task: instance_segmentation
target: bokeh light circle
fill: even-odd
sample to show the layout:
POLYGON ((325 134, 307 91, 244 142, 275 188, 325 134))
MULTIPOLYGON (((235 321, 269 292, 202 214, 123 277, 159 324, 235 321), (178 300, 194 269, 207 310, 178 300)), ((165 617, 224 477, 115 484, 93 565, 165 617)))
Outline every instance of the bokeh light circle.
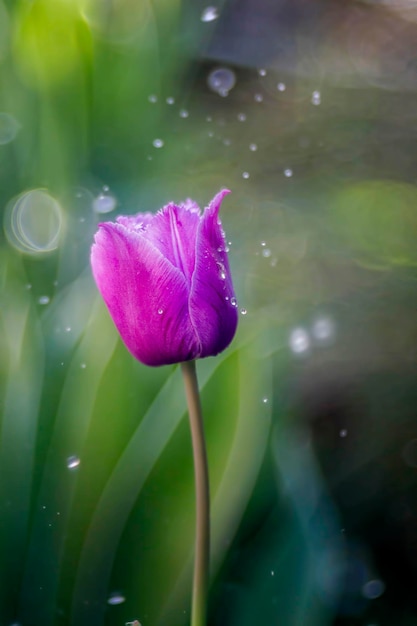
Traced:
POLYGON ((50 253, 57 248, 63 231, 64 219, 62 208, 56 199, 43 189, 32 189, 11 200, 6 208, 4 220, 4 230, 9 243, 18 250, 25 253, 34 255, 50 253))

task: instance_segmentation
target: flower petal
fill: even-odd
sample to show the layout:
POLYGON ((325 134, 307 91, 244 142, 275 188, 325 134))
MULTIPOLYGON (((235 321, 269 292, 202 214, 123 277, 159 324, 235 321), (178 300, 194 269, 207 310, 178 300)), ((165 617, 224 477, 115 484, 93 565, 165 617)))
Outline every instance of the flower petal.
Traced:
POLYGON ((144 237, 149 241, 177 268, 181 270, 190 286, 195 264, 195 245, 198 227, 200 220, 200 210, 197 204, 188 199, 184 204, 178 205, 170 203, 154 215, 147 213, 140 213, 135 216, 117 218, 118 222, 130 229, 142 232, 144 237))
POLYGON ((188 312, 188 302, 189 290, 183 274, 176 268, 144 237, 142 232, 127 229, 123 224, 106 223, 101 225, 92 248, 91 260, 94 278, 118 330, 126 346, 135 357, 147 365, 160 365, 178 362, 195 358, 200 350, 200 345, 188 312))
POLYGON ((228 260, 224 235, 218 217, 219 210, 222 200, 229 190, 224 190, 216 195, 204 213, 199 226, 196 243, 196 261, 190 294, 189 309, 191 320, 201 343, 201 351, 198 357, 214 356, 225 348, 231 341, 236 331, 238 315, 235 297, 228 260))

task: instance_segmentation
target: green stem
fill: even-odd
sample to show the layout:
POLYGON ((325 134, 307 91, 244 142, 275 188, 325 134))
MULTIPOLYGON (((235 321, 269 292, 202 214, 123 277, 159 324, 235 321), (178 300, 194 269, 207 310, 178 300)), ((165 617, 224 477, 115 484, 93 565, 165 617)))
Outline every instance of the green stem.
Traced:
POLYGON ((196 503, 196 523, 194 571, 192 601, 191 626, 206 626, 207 601, 209 576, 210 526, 210 505, 208 467, 201 406, 195 364, 193 360, 181 364, 185 387, 191 432, 194 462, 196 503))

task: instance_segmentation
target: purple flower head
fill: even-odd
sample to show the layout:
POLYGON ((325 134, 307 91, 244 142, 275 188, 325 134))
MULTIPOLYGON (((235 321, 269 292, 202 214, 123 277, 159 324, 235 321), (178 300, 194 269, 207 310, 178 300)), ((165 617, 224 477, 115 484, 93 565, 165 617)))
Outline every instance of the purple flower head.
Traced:
POLYGON ((114 322, 129 351, 144 364, 156 366, 216 355, 228 346, 236 331, 238 314, 229 266, 224 235, 218 216, 220 205, 228 190, 221 190, 201 215, 198 205, 190 200, 181 205, 169 204, 155 214, 147 213, 118 217, 116 222, 100 223, 91 252, 91 261, 94 278, 114 322))

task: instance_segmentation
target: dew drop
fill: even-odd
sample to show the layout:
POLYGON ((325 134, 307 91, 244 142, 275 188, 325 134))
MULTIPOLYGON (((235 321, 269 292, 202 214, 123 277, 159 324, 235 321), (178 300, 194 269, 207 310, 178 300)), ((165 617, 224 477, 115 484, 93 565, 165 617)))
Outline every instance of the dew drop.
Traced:
POLYGON ((175 99, 172 97, 167 97, 166 99, 166 103, 169 105, 173 105, 175 103, 175 99))
POLYGON ((161 139, 158 138, 154 139, 152 143, 155 148, 160 148, 164 146, 164 141, 161 139))
POLYGON ((203 11, 201 15, 201 21, 206 23, 211 22, 215 20, 219 17, 219 12, 217 8, 218 7, 211 6, 207 6, 203 11))
POLYGON ((236 77, 234 72, 230 69, 226 67, 219 67, 212 70, 209 74, 207 78, 207 83, 209 88, 213 91, 223 96, 227 95, 230 90, 235 86, 236 82, 236 77))
POLYGON ((247 309, 243 308, 242 307, 240 311, 241 315, 246 315, 247 313, 247 309))
POLYGON ((242 122, 246 121, 247 117, 246 114, 242 113, 239 113, 237 116, 238 121, 242 122))
POLYGON ((79 457, 72 455, 67 458, 66 464, 68 469, 73 470, 79 467, 80 463, 80 461, 79 457))
POLYGON ((250 176, 249 172, 246 171, 242 173, 242 176, 244 179, 248 179, 250 176))
POLYGON ((179 112, 179 116, 182 118, 188 118, 189 116, 189 112, 185 109, 181 109, 179 112))
POLYGON ((288 178, 292 177, 293 175, 293 170, 289 168, 288 168, 284 170, 284 176, 288 178))
POLYGON ((44 295, 39 297, 38 302, 41 305, 45 305, 49 304, 50 300, 49 296, 44 295))
POLYGON ((115 592, 111 593, 107 601, 109 605, 118 605, 123 603, 127 600, 126 599, 120 592, 115 592))
POLYGON ((158 315, 162 315, 164 312, 165 311, 161 308, 159 308, 157 312, 158 312, 158 315))
POLYGON ((281 82, 280 81, 277 85, 277 87, 278 91, 282 92, 286 90, 286 86, 285 83, 281 82))
POLYGON ((264 97, 263 96, 261 93, 256 93, 254 96, 254 100, 259 103, 263 102, 264 97))
POLYGON ((101 193, 96 197, 93 201, 92 207, 95 212, 101 214, 109 213, 115 209, 117 205, 117 201, 115 197, 109 194, 101 193))
POLYGON ((315 320, 312 327, 312 333, 315 339, 319 342, 327 342, 332 339, 335 333, 335 326, 333 320, 327 317, 322 317, 315 320))
POLYGON ((302 328, 295 328, 290 334, 289 344, 291 349, 293 353, 298 354, 303 354, 309 349, 310 345, 310 339, 308 334, 306 330, 302 328))
POLYGON ((257 151, 258 147, 257 148, 257 144, 253 143, 252 142, 249 146, 250 151, 255 152, 253 151, 257 151))
POLYGON ((234 297, 233 296, 230 300, 231 305, 236 308, 237 306, 237 299, 234 297))
POLYGON ((316 106, 320 105, 321 103, 321 95, 320 91, 313 91, 311 99, 311 103, 316 106))

